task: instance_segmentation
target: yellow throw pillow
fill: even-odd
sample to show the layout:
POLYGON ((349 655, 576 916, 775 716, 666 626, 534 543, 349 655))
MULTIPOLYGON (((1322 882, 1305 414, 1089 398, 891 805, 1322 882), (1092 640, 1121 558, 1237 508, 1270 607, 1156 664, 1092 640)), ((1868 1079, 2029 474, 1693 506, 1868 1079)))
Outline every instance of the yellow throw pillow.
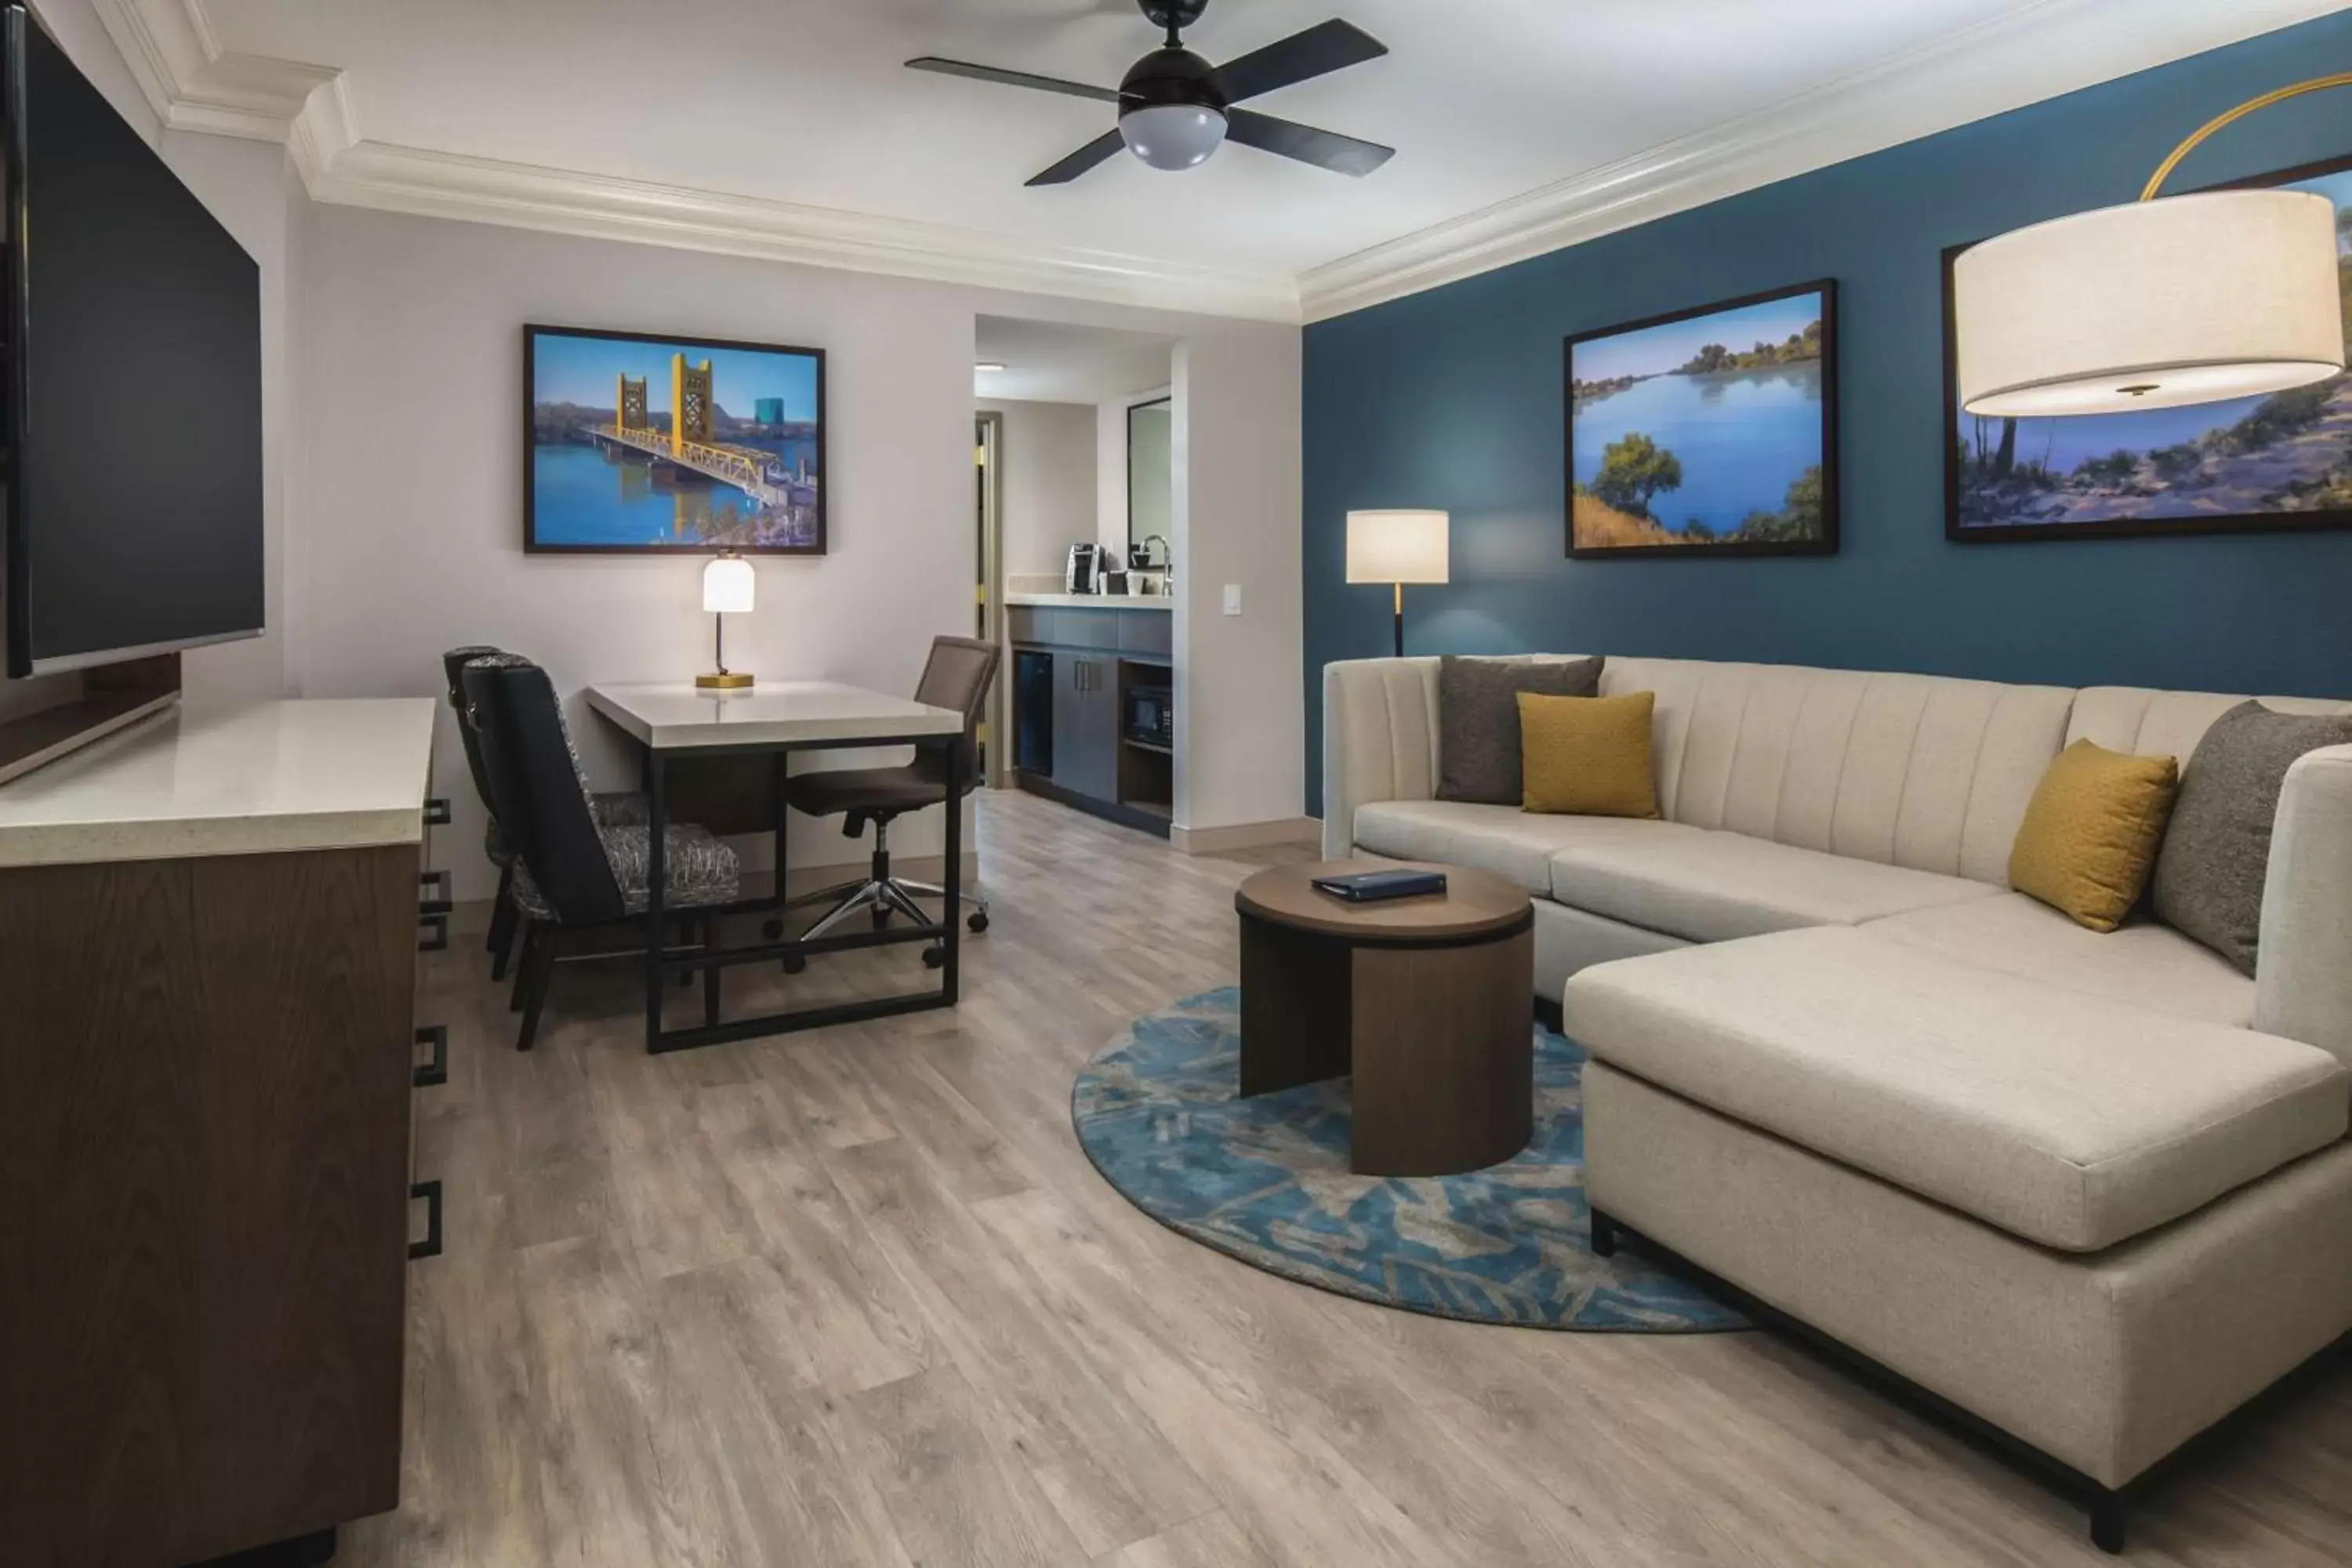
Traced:
POLYGON ((1656 818, 1659 815, 1652 757, 1653 693, 1643 692, 1618 698, 1554 697, 1520 691, 1518 695, 1523 772, 1523 808, 1526 812, 1656 818))
POLYGON ((2149 876, 2179 791, 2179 766, 2174 758, 2130 756, 2105 750, 2086 740, 2074 742, 2052 763, 2031 801, 2010 858, 2010 884, 2014 889, 2056 908, 2093 931, 2114 932, 2137 901, 2149 876))

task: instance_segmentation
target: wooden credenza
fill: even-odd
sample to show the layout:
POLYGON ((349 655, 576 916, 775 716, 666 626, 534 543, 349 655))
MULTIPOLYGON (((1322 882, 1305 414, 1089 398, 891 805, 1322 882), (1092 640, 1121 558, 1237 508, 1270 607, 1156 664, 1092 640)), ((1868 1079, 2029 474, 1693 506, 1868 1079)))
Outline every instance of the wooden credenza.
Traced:
POLYGON ((175 713, 0 788, 0 1562, 15 1568, 167 1568, 324 1532, 398 1503, 406 1279, 411 1244, 419 883, 434 704, 404 700, 270 703, 212 714, 175 713))

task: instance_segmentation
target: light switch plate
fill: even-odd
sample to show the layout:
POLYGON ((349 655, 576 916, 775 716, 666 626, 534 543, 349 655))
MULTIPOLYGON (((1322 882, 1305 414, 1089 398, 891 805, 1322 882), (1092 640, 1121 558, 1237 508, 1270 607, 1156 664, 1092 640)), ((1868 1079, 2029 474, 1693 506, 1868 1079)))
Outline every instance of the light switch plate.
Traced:
POLYGON ((1239 616, 1242 613, 1242 586, 1237 584, 1223 584, 1223 614, 1228 616, 1239 616))

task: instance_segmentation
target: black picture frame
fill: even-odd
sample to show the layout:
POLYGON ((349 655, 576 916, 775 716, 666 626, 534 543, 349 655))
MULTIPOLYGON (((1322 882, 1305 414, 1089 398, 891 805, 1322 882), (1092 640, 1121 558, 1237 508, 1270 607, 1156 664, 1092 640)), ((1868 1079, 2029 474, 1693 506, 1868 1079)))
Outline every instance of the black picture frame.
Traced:
POLYGON ((726 552, 747 555, 821 556, 828 552, 830 489, 826 351, 822 348, 740 341, 689 333, 646 332, 527 322, 522 328, 523 394, 521 412, 524 553, 537 555, 710 556, 726 552), (801 357, 814 361, 815 391, 814 445, 815 497, 813 542, 784 544, 734 544, 701 540, 681 543, 612 544, 551 542, 539 539, 534 448, 537 445, 536 387, 537 346, 541 336, 656 344, 688 351, 704 349, 801 357))
POLYGON ((1842 480, 1837 279, 1824 278, 1572 334, 1562 340, 1563 522, 1567 557, 1577 560, 1743 558, 1834 555, 1840 547, 1842 480), (1820 538, 1801 541, 1740 541, 1612 546, 1579 546, 1575 535, 1576 450, 1575 437, 1575 351, 1581 344, 1810 294, 1822 299, 1822 524, 1820 538))
MULTIPOLYGON (((2121 539, 2177 538, 2352 531, 2352 507, 2293 513, 2249 513, 2185 518, 2133 519, 2069 523, 1963 525, 1961 521, 1963 416, 1958 392, 1958 327, 1953 278, 1956 260, 1981 240, 1947 247, 1941 253, 1943 326, 1943 451, 1945 534, 1948 542, 1969 545, 2121 539)), ((2202 187, 2206 191, 2271 188, 2352 170, 2352 154, 2202 187)))
POLYGON ((1128 457, 1127 485, 1127 538, 1129 555, 1139 542, 1135 533, 1136 478, 1133 460, 1136 415, 1146 409, 1172 409, 1172 394, 1129 405, 1126 416, 1126 437, 1128 457))

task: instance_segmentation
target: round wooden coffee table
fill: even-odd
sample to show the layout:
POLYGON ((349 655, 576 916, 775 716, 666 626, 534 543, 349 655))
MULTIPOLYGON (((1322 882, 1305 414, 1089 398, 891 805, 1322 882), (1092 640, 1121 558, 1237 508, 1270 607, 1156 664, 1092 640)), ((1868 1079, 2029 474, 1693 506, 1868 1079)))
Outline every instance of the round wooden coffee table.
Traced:
POLYGON ((1360 1173, 1411 1176, 1456 1173, 1501 1163, 1523 1149, 1532 1133, 1532 905, 1528 892, 1496 876, 1457 867, 1413 864, 1448 876, 1446 893, 1357 905, 1314 889, 1313 877, 1389 867, 1383 862, 1328 862, 1275 868, 1252 876, 1235 895, 1241 931, 1240 1094, 1248 1097, 1352 1073, 1352 1169, 1360 1173))

